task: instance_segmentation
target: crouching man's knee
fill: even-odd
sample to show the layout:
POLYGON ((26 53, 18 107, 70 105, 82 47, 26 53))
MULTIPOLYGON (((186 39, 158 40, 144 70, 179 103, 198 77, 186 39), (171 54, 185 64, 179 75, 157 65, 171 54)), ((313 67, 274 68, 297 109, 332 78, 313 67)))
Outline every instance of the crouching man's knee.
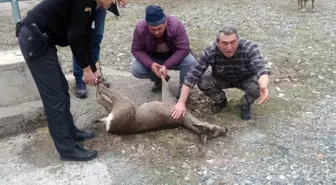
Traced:
POLYGON ((197 63, 197 62, 193 55, 192 54, 188 54, 184 59, 182 62, 182 66, 186 66, 185 67, 190 69, 191 68, 197 63))
POLYGON ((255 100, 259 98, 260 96, 260 89, 258 84, 256 83, 252 83, 248 85, 245 90, 246 94, 247 95, 254 99, 255 100))
POLYGON ((203 74, 198 81, 197 85, 200 90, 202 91, 206 91, 215 87, 215 82, 216 82, 214 78, 215 77, 210 76, 212 75, 207 74, 203 74))
POLYGON ((131 69, 131 73, 134 77, 139 78, 140 78, 140 74, 138 69, 133 66, 135 65, 132 65, 131 69))
POLYGON ((138 61, 137 60, 133 60, 132 63, 131 72, 134 77, 141 79, 145 78, 149 78, 150 76, 150 71, 143 65, 138 61))

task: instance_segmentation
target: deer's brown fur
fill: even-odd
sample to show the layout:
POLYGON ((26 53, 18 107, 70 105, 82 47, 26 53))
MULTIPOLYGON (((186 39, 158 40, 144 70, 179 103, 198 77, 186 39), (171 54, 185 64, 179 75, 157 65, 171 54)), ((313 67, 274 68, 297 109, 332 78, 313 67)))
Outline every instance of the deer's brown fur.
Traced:
POLYGON ((98 84, 96 94, 98 103, 104 106, 109 114, 107 117, 100 120, 106 124, 106 131, 110 133, 119 134, 128 134, 162 129, 171 128, 182 126, 200 136, 203 143, 206 142, 207 138, 217 137, 226 133, 228 129, 212 124, 202 122, 196 118, 189 112, 187 112, 186 117, 179 119, 174 119, 171 115, 171 111, 175 103, 174 97, 170 94, 167 81, 162 77, 163 84, 162 89, 162 102, 156 101, 145 103, 138 107, 127 98, 112 90, 110 90, 101 84, 98 84))

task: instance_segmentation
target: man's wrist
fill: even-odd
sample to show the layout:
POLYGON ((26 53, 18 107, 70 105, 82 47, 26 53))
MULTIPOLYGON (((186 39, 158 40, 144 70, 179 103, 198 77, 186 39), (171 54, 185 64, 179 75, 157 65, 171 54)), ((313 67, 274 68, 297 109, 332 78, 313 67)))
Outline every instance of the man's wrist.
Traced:
POLYGON ((86 72, 93 72, 91 68, 91 66, 88 66, 84 68, 83 71, 86 72))
POLYGON ((183 99, 179 99, 177 103, 179 104, 183 104, 181 105, 185 106, 185 101, 183 99))
POLYGON ((83 71, 86 71, 91 70, 90 66, 88 66, 84 68, 83 71))
POLYGON ((168 68, 166 64, 161 65, 164 66, 168 71, 168 68))

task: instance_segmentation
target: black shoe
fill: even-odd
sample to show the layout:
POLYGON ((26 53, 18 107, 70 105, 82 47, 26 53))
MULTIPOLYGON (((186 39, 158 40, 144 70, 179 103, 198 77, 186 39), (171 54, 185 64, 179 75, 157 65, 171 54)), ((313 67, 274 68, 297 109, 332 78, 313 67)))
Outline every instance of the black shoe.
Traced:
POLYGON ((247 121, 251 119, 251 111, 250 107, 243 107, 242 105, 241 110, 241 119, 246 120, 247 121))
POLYGON ((225 98, 223 101, 219 102, 215 102, 214 105, 214 111, 217 112, 221 111, 222 109, 227 107, 228 103, 227 99, 225 98))
POLYGON ((74 139, 74 140, 78 141, 82 141, 87 139, 91 139, 91 138, 95 137, 95 136, 94 132, 89 130, 90 131, 78 131, 75 136, 74 139))
POLYGON ((93 159, 97 157, 98 153, 97 151, 93 150, 88 150, 84 148, 84 147, 80 145, 76 145, 73 149, 69 150, 70 151, 60 153, 60 156, 61 160, 68 161, 88 161, 93 159))
POLYGON ((86 84, 83 82, 78 82, 80 83, 76 83, 76 85, 75 94, 77 98, 86 98, 87 96, 87 91, 86 84))
MULTIPOLYGON (((157 79, 154 83, 154 85, 151 90, 153 92, 161 92, 162 90, 162 81, 160 77, 159 79, 157 79)), ((168 74, 166 77, 166 81, 169 81, 170 77, 168 74)))

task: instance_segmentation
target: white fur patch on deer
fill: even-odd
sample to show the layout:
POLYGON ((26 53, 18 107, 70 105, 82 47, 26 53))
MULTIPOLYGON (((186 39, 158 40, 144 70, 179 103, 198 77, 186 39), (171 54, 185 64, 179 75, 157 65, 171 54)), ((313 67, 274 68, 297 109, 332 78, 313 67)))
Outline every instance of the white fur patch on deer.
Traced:
POLYGON ((112 113, 111 112, 108 116, 103 118, 99 120, 96 121, 98 121, 104 124, 105 124, 106 128, 106 132, 109 132, 109 130, 111 126, 113 118, 114 117, 112 113))
POLYGON ((110 128, 113 118, 113 114, 111 112, 106 119, 106 123, 105 121, 106 127, 106 132, 108 132, 110 128))

